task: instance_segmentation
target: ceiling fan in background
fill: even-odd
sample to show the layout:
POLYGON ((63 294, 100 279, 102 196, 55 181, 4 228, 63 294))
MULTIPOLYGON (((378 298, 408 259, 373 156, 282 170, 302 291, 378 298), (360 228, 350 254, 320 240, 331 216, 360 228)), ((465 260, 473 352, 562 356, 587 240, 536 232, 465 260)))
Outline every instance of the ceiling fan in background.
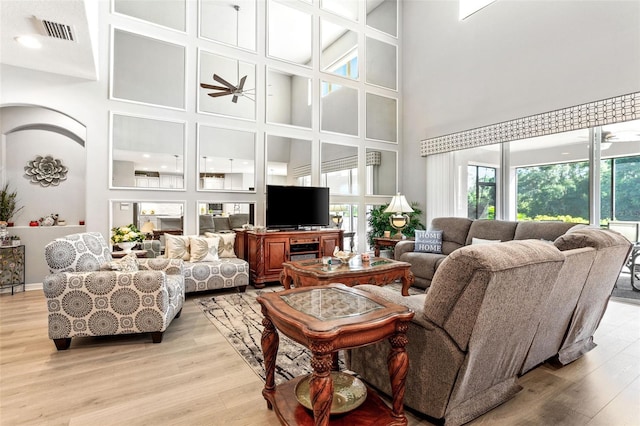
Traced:
POLYGON ((237 103, 239 97, 242 96, 250 100, 255 101, 255 100, 252 96, 254 93, 255 89, 250 89, 244 90, 244 85, 247 78, 246 75, 239 79, 239 83, 236 87, 218 75, 213 73, 213 80, 223 85, 223 86, 212 85, 204 83, 199 84, 201 88, 219 91, 212 93, 208 93, 208 96, 217 97, 233 95, 232 100, 233 103, 237 103))
POLYGON ((608 142, 629 142, 640 141, 640 132, 638 131, 625 130, 623 131, 614 132, 608 131, 603 131, 602 134, 603 141, 608 142))

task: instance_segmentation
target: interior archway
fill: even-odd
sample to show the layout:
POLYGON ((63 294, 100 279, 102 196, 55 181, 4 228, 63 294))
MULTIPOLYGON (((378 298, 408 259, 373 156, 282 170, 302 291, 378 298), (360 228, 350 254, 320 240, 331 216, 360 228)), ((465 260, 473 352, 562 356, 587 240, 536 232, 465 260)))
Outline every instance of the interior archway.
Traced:
POLYGON ((11 189, 17 191, 19 204, 24 208, 12 219, 16 226, 28 226, 29 222, 50 214, 57 214, 69 223, 78 223, 85 218, 86 168, 86 127, 79 121, 59 111, 39 105, 3 105, 0 110, 1 133, 2 137, 0 155, 1 174, 0 179, 2 185, 8 183, 11 189), (33 182, 31 178, 25 175, 25 166, 39 156, 44 157, 49 156, 61 162, 68 171, 63 179, 48 186, 44 186, 33 182))

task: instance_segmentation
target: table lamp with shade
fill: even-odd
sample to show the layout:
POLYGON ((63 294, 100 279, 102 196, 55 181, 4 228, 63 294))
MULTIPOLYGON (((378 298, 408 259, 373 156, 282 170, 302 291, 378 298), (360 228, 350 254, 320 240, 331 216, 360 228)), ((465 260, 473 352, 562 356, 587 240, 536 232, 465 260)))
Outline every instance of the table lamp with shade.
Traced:
POLYGON ((410 213, 414 212, 404 196, 397 192, 397 195, 393 197, 389 205, 384 212, 387 213, 392 213, 389 219, 392 227, 398 231, 391 237, 395 239, 403 239, 402 230, 410 223, 410 217, 405 213, 410 213))
POLYGON ((147 220, 142 226, 140 230, 145 236, 146 239, 149 239, 150 236, 152 236, 155 228, 154 224, 149 220, 147 220))

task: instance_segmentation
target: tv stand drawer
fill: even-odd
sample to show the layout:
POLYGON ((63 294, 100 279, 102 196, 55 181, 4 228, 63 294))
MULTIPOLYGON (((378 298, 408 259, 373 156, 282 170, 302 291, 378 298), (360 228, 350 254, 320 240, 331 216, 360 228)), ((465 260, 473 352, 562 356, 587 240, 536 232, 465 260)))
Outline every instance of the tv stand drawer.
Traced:
POLYGON ((309 237, 307 238, 290 238, 290 243, 291 245, 300 244, 319 243, 319 237, 309 237))

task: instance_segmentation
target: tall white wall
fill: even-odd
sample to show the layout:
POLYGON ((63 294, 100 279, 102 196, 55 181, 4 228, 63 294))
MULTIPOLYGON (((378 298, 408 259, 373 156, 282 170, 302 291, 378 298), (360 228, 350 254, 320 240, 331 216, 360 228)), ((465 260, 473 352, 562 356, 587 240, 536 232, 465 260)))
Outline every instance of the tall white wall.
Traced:
MULTIPOLYGON (((404 182, 425 182, 427 161, 419 156, 419 140, 443 135, 640 90, 640 2, 623 0, 585 1, 562 0, 546 1, 525 1, 499 0, 461 22, 457 18, 458 8, 456 1, 436 1, 404 0, 402 9, 403 71, 403 133, 404 137, 403 168, 404 182)), ((405 185, 404 190, 412 200, 426 201, 425 185, 405 185)))
MULTIPOLYGON (((303 148, 312 165, 313 183, 318 185, 321 141, 358 147, 360 164, 364 164, 364 152, 367 147, 402 151, 402 145, 366 140, 362 131, 365 127, 364 101, 366 92, 395 98, 395 91, 365 84, 364 78, 348 84, 358 89, 358 97, 346 107, 353 114, 334 117, 339 120, 347 116, 349 130, 360 130, 357 137, 320 132, 320 80, 338 80, 319 71, 317 50, 313 68, 300 71, 295 66, 275 60, 266 56, 266 1, 257 1, 257 53, 242 51, 198 38, 198 1, 186 1, 187 33, 180 33, 110 12, 111 1, 91 2, 96 7, 99 18, 97 35, 99 81, 90 81, 0 64, 0 105, 37 105, 59 111, 79 121, 87 129, 86 140, 86 230, 101 232, 106 238, 110 234, 111 200, 169 202, 184 203, 185 233, 194 233, 197 228, 197 202, 233 204, 238 203, 255 203, 256 223, 262 225, 264 214, 264 153, 265 133, 312 142, 292 145, 292 159, 303 158, 296 153, 303 148), (110 130, 108 117, 111 112, 127 115, 148 117, 155 120, 182 121, 186 122, 186 144, 185 191, 167 190, 152 191, 140 188, 109 189, 110 130), (110 66, 110 35, 114 28, 185 46, 186 57, 184 74, 185 86, 184 111, 109 98, 109 79, 113 72, 110 66), (202 192, 197 190, 197 125, 256 131, 256 153, 255 192, 202 192), (260 100, 256 104, 256 121, 240 120, 196 112, 199 79, 198 48, 223 56, 236 58, 255 66, 257 91, 260 100), (295 79, 291 94, 295 102, 304 106, 298 110, 289 110, 293 123, 312 128, 302 129, 268 123, 265 119, 266 67, 277 69, 296 69, 299 75, 313 77, 313 105, 307 105, 307 87, 303 79, 295 79), (301 118, 300 113, 310 110, 314 113, 301 118)), ((316 3, 292 2, 293 6, 312 13, 314 22, 319 22, 319 16, 345 22, 345 26, 359 34, 359 40, 364 40, 366 34, 394 45, 398 40, 366 27, 362 18, 357 22, 336 19, 316 3)), ((359 205, 362 212, 367 203, 386 203, 393 194, 365 197, 363 189, 358 196, 343 197, 344 201, 359 205)), ((30 245, 41 244, 39 254, 50 236, 41 234, 40 243, 29 241, 30 245)), ((358 231, 364 236, 364 219, 358 231)), ((159 83, 154 89, 161 91, 164 86, 159 83)), ((67 198, 75 196, 71 192, 63 195, 67 198)), ((148 81, 143 72, 140 81, 148 81)), ((364 54, 364 46, 361 42, 360 53, 364 54)), ((318 27, 314 26, 314 34, 318 36, 318 27)), ((132 58, 139 62, 145 58, 132 58)))

